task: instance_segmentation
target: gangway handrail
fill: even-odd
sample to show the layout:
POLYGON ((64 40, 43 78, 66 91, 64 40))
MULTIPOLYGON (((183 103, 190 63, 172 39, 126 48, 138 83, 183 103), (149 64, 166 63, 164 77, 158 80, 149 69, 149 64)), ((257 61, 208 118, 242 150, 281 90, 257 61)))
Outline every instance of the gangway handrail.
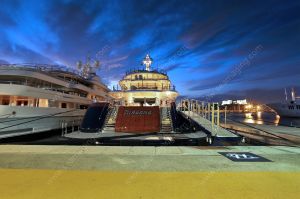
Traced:
POLYGON ((231 119, 227 119, 232 121, 243 125, 254 129, 265 133, 273 136, 278 138, 279 139, 280 139, 291 142, 295 144, 296 143, 290 140, 285 138, 273 133, 271 133, 265 130, 257 128, 253 126, 246 124, 242 122, 231 119))

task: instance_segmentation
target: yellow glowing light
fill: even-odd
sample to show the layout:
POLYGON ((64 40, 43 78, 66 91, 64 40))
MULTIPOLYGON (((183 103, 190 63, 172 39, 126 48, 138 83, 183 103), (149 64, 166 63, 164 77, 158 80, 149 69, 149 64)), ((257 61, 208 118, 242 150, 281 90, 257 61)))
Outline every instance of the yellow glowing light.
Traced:
POLYGON ((247 109, 251 109, 252 107, 252 105, 250 104, 248 105, 246 105, 245 108, 247 109))
POLYGON ((250 113, 245 113, 245 117, 248 119, 252 119, 252 114, 250 113))
POLYGON ((257 108, 259 111, 261 107, 258 105, 257 108))

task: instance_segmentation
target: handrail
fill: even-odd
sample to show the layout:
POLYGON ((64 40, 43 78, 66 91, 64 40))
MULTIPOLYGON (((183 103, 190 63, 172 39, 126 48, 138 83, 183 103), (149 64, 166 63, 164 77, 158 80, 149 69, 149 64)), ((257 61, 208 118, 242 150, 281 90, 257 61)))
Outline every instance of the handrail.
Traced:
POLYGON ((141 72, 150 73, 159 73, 165 75, 167 75, 167 72, 163 70, 156 69, 149 71, 148 71, 144 69, 133 69, 126 71, 125 76, 129 75, 129 74, 141 72))
POLYGON ((24 63, 22 64, 0 64, 0 68, 13 69, 26 69, 40 71, 54 71, 69 72, 73 73, 77 75, 80 75, 80 73, 76 70, 63 65, 58 65, 42 64, 28 63, 24 63))
POLYGON ((232 121, 238 123, 251 128, 262 132, 268 134, 277 138, 280 139, 291 142, 295 144, 297 144, 297 143, 290 140, 286 138, 285 138, 273 133, 271 133, 265 130, 252 126, 239 121, 231 119, 227 119, 232 121))
POLYGON ((126 89, 128 90, 117 88, 113 88, 112 92, 113 91, 131 91, 142 90, 157 91, 175 91, 176 93, 176 90, 174 86, 170 87, 172 88, 158 89, 158 87, 148 88, 150 87, 141 87, 133 89, 126 89))
MULTIPOLYGON (((36 85, 29 83, 21 81, 1 81, 0 79, 0 84, 18 85, 27 86, 35 88, 44 89, 42 90, 47 90, 60 93, 74 96, 78 96, 83 98, 87 98, 85 97, 88 96, 81 93, 78 93, 78 95, 74 94, 66 93, 68 91, 65 91, 54 88, 47 86, 40 85, 36 85)), ((74 93, 76 92, 73 91, 69 91, 74 93)))

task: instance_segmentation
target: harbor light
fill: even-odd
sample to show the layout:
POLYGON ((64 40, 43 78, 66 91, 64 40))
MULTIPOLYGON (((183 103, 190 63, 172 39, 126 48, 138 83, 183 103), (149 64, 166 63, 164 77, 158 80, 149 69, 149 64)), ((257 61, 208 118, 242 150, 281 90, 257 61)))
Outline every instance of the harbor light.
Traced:
POLYGON ((257 108, 257 110, 260 110, 261 107, 258 105, 257 108))
POLYGON ((249 104, 244 107, 247 109, 251 109, 253 107, 251 106, 253 105, 249 104))

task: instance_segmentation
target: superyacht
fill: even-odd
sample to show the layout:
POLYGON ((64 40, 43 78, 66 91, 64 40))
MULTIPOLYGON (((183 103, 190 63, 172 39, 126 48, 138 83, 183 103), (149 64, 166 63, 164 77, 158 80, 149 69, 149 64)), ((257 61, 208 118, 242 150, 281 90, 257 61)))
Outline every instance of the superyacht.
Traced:
POLYGON ((78 62, 78 66, 80 70, 76 70, 61 66, 53 65, 29 64, 0 64, 0 138, 5 138, 15 136, 38 133, 63 128, 67 126, 79 126, 89 104, 96 102, 110 101, 111 97, 108 94, 110 90, 104 85, 96 74, 96 70, 99 66, 98 60, 92 65, 89 58, 85 64, 78 62))
POLYGON ((300 105, 299 101, 300 97, 297 97, 295 92, 294 89, 292 89, 291 94, 291 99, 289 102, 286 91, 285 89, 285 102, 283 103, 277 103, 267 104, 274 110, 275 110, 278 115, 282 117, 291 117, 300 118, 300 105))

